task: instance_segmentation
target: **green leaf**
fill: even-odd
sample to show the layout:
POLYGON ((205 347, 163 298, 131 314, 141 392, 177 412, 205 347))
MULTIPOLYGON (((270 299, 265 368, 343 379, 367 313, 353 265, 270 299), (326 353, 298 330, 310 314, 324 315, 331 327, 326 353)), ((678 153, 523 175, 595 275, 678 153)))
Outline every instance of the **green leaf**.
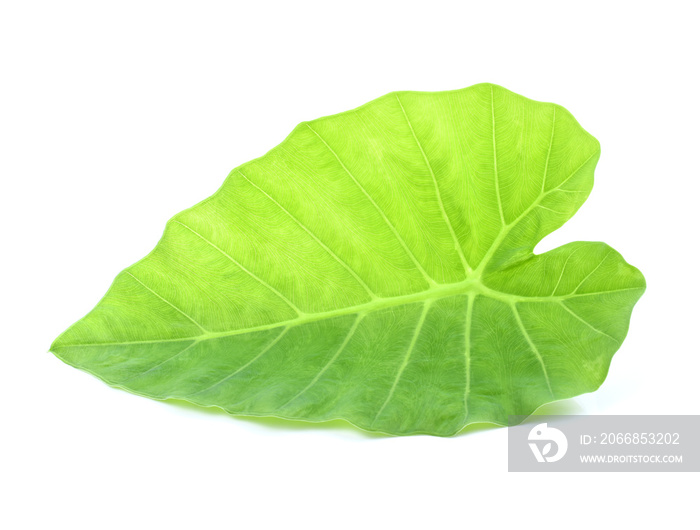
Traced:
POLYGON ((473 421, 507 424, 509 415, 528 415, 542 404, 596 390, 606 377, 611 358, 626 336, 632 309, 646 287, 642 274, 605 243, 575 242, 537 256, 532 253, 538 241, 570 219, 591 191, 600 145, 560 106, 532 101, 494 85, 484 84, 461 90, 435 93, 401 92, 388 94, 352 111, 300 124, 276 149, 232 171, 219 192, 169 221, 162 239, 147 257, 120 273, 99 305, 55 340, 51 349, 60 359, 130 392, 158 399, 177 398, 204 406, 218 406, 233 414, 290 418, 317 422, 341 418, 365 430, 396 434, 452 435, 473 421))

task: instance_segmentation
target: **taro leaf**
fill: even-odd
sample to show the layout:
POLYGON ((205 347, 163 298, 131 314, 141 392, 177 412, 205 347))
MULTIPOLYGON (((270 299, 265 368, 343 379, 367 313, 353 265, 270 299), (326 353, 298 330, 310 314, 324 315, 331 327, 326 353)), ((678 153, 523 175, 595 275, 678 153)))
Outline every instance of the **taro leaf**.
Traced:
POLYGON ((507 424, 509 415, 527 415, 542 404, 596 390, 606 377, 611 358, 627 334, 631 310, 646 288, 643 275, 603 242, 574 242, 537 256, 532 252, 537 242, 567 221, 585 201, 591 189, 600 146, 563 107, 527 99, 497 86, 482 84, 461 90, 435 93, 393 92, 355 110, 301 124, 271 152, 234 170, 216 194, 171 219, 153 253, 120 273, 99 305, 57 339, 50 349, 62 360, 130 392, 157 399, 176 398, 242 415, 269 416, 318 422, 341 418, 365 430, 396 434, 452 435, 474 421, 507 424))

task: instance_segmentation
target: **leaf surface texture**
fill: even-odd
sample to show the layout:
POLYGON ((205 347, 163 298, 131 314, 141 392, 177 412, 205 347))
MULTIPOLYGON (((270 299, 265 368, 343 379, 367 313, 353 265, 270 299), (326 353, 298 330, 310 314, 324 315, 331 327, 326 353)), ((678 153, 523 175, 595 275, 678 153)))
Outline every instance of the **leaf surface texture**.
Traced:
POLYGON ((483 84, 461 90, 435 93, 403 92, 388 94, 352 111, 300 124, 281 144, 263 156, 233 170, 218 193, 169 220, 162 239, 149 255, 119 274, 106 295, 90 313, 63 333, 50 348, 59 358, 114 385, 156 399, 176 398, 238 414, 318 421, 342 418, 365 430, 396 434, 452 435, 473 421, 508 424, 508 416, 529 414, 544 403, 595 390, 605 379, 611 359, 627 334, 631 310, 646 288, 642 274, 605 243, 574 242, 540 255, 533 254, 534 245, 573 216, 591 191, 600 146, 562 106, 531 101, 495 85, 483 84))

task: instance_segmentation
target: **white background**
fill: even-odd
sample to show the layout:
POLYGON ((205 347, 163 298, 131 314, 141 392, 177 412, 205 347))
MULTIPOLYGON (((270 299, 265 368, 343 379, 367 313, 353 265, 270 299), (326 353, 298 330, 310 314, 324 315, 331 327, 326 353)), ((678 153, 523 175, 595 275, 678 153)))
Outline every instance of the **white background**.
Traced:
POLYGON ((168 217, 215 192, 230 169, 273 148, 301 121, 346 110, 393 90, 445 90, 491 81, 531 98, 563 104, 603 145, 593 194, 573 220, 537 248, 542 251, 573 240, 605 240, 645 273, 649 288, 634 311, 629 336, 614 359, 608 379, 598 392, 545 409, 549 412, 619 414, 699 414, 698 269, 699 140, 697 4, 693 2, 373 2, 0 2, 0 150, 2 255, 2 347, 0 374, 0 525, 4 528, 453 528, 613 528, 687 528, 697 523, 697 473, 508 474, 506 429, 481 430, 449 439, 426 437, 378 438, 339 423, 325 427, 266 420, 253 420, 152 401, 115 390, 46 353, 53 338, 94 306, 119 271, 142 257, 157 243, 168 217))

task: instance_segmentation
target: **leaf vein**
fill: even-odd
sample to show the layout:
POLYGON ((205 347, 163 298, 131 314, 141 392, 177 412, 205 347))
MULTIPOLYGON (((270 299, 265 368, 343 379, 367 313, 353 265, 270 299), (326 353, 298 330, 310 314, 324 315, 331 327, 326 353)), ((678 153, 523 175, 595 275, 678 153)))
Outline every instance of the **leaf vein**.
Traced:
POLYGON ((387 397, 376 414, 372 424, 377 420, 393 396, 395 391, 408 363, 427 315, 430 306, 430 302, 425 302, 415 330, 405 356, 397 374, 387 397))
POLYGON ((553 106, 553 115, 551 132, 549 145, 545 163, 544 173, 542 181, 541 194, 543 194, 545 190, 549 164, 554 135, 556 118, 556 106, 553 106))
POLYGON ((300 315, 304 314, 294 303, 275 288, 250 271, 226 252, 197 231, 185 224, 176 220, 172 221, 179 224, 187 229, 218 251, 247 274, 262 285, 275 294, 300 315))
POLYGON ((576 175, 593 157, 598 152, 594 152, 575 170, 563 181, 556 187, 549 190, 542 194, 514 220, 503 228, 493 242, 477 267, 476 272, 480 274, 486 267, 501 244, 513 228, 524 218, 536 208, 543 199, 551 193, 558 191, 560 187, 576 175))
POLYGON ((575 250, 571 252, 565 261, 561 271, 560 275, 556 284, 550 296, 550 298, 554 296, 559 286, 564 275, 565 270, 568 263, 572 256, 579 250, 584 247, 579 247, 575 249, 575 250))
POLYGON ((236 170, 245 180, 262 193, 271 201, 276 205, 291 219, 310 236, 332 257, 354 277, 354 278, 367 293, 371 299, 375 299, 379 298, 359 275, 343 260, 332 250, 324 243, 307 227, 290 212, 269 194, 243 174, 240 170, 236 170))
POLYGON ((587 321, 581 317, 568 307, 565 302, 561 301, 559 303, 567 312, 594 331, 611 339, 620 345, 621 343, 619 340, 612 336, 596 328, 587 321))
POLYGON ((115 384, 121 385, 135 378, 143 376, 173 360, 188 350, 200 341, 193 340, 189 345, 175 354, 170 357, 146 370, 133 375, 115 384))
POLYGON ((577 294, 580 287, 599 269, 609 256, 612 252, 612 250, 609 250, 599 264, 590 272, 586 275, 572 292, 571 295, 577 294))
POLYGON ((188 395, 187 397, 191 397, 211 390, 219 386, 229 380, 255 362, 276 345, 285 335, 289 329, 287 325, 276 338, 272 341, 258 354, 233 372, 222 379, 203 389, 188 395))
POLYGON ((201 329, 205 333, 211 333, 205 328, 198 322, 188 314, 176 306, 168 300, 149 287, 144 283, 128 271, 123 271, 155 296, 167 304, 187 318, 201 329))
POLYGON ((357 179, 342 161, 336 152, 326 141, 320 134, 307 123, 307 127, 313 132, 326 147, 336 159, 343 169, 350 177, 359 189, 371 203, 381 216, 408 256, 412 261, 429 285, 433 285, 437 282, 427 273, 414 254, 408 247, 405 241, 383 211, 357 179))
POLYGON ((349 272, 372 299, 379 298, 358 274, 322 241, 298 219, 288 210, 278 202, 268 193, 243 174, 240 169, 237 169, 239 175, 249 182, 252 186, 269 199, 305 232, 310 235, 313 240, 317 243, 334 259, 346 270, 349 272))
POLYGON ((363 314, 358 314, 358 316, 355 320, 344 340, 336 352, 332 357, 313 379, 307 386, 283 404, 278 407, 280 409, 285 407, 298 398, 313 386, 336 360, 344 350, 351 339, 364 316, 363 314))
POLYGON ((402 111, 412 135, 420 151, 426 165, 432 178, 438 203, 441 211, 442 216, 454 241, 455 247, 467 275, 472 272, 472 268, 468 263, 448 215, 445 209, 435 174, 429 161, 417 136, 401 101, 397 93, 396 98, 402 111))
MULTIPOLYGON (((114 346, 168 342, 182 342, 192 340, 211 340, 224 337, 273 329, 286 326, 292 327, 320 320, 360 312, 381 309, 373 306, 373 303, 366 303, 331 312, 326 312, 307 314, 303 317, 247 328, 241 328, 195 336, 172 339, 160 339, 114 342, 71 344, 60 346, 56 349, 79 347, 114 346)), ((643 290, 645 287, 634 287, 578 294, 568 294, 557 297, 532 297, 516 295, 488 289, 483 295, 509 303, 549 303, 576 298, 622 292, 643 290)), ((415 298, 416 294, 403 297, 401 301, 394 304, 382 304, 381 308, 414 303, 425 299, 431 292, 430 290, 419 293, 424 298, 415 298)), ((444 297, 453 296, 464 293, 445 294, 444 297)), ((382 302, 392 301, 392 299, 383 299, 382 302)), ((434 300, 442 297, 435 295, 434 300)))
POLYGON ((498 207, 502 225, 504 228, 507 224, 505 220, 500 192, 500 188, 498 171, 495 126, 495 113, 493 93, 493 86, 491 86, 491 104, 492 126, 492 140, 493 148, 494 170, 495 188, 498 207))
POLYGON ((511 307, 511 308, 515 317, 520 330, 527 342, 531 350, 535 355, 541 366, 550 394, 554 397, 550 381, 544 361, 540 353, 523 324, 515 303, 511 307))
POLYGON ((468 399, 470 393, 471 371, 471 329, 472 323, 473 307, 475 300, 475 296, 469 296, 467 309, 465 329, 465 387, 464 398, 465 418, 464 422, 466 423, 469 414, 468 399))

